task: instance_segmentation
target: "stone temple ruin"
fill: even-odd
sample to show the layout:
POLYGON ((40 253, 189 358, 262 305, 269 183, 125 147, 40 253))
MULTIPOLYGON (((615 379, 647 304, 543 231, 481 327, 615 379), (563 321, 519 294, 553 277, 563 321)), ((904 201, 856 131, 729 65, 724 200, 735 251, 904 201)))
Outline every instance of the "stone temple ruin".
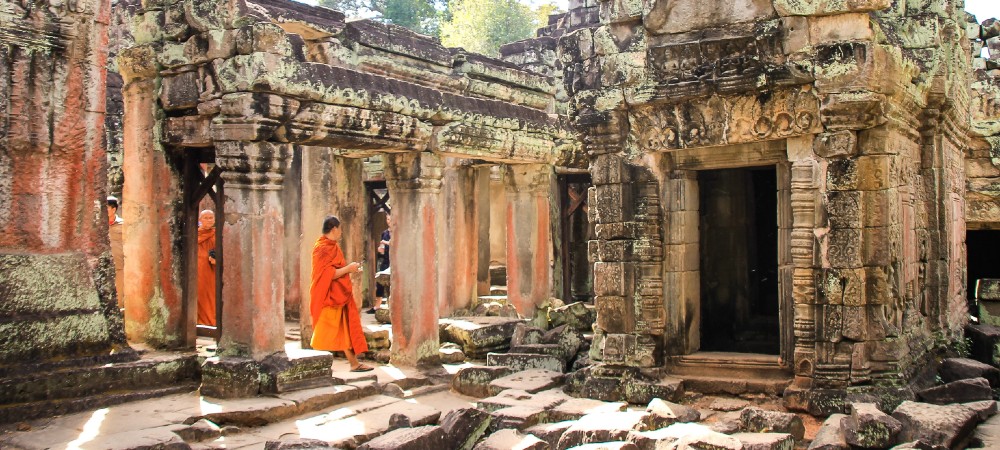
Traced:
POLYGON ((0 4, 0 104, 4 107, 0 168, 0 423, 191 391, 218 398, 273 395, 332 384, 328 352, 286 352, 286 317, 297 317, 303 345, 311 334, 308 298, 311 247, 326 213, 342 218, 348 260, 366 261, 366 275, 355 281, 355 297, 369 305, 375 291, 376 191, 389 193, 393 215, 389 361, 396 367, 439 370, 442 340, 453 341, 488 366, 463 369, 452 383, 464 394, 498 395, 481 384, 526 368, 567 372, 564 391, 576 397, 642 404, 691 392, 780 396, 784 408, 823 416, 850 411, 852 420, 873 415, 868 402, 888 412, 932 386, 939 361, 970 344, 974 356, 996 366, 1000 316, 1000 189, 1000 22, 977 23, 957 1, 681 0, 575 0, 534 38, 505 45, 497 58, 473 54, 399 27, 285 0, 77 0, 0 4), (220 326, 214 329, 218 354, 199 360, 196 291, 197 215, 208 201, 218 213, 220 326), (109 252, 103 198, 111 192, 123 197, 125 269, 116 275, 109 252), (492 298, 516 318, 474 317, 492 298))

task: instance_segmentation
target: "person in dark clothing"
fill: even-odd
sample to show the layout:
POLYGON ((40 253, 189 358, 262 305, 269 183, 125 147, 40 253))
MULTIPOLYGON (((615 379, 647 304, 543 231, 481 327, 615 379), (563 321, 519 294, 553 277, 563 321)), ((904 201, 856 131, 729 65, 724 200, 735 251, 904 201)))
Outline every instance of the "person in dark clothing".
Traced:
MULTIPOLYGON (((390 254, 389 249, 391 237, 391 233, 389 227, 382 232, 380 244, 377 249, 378 255, 376 269, 380 272, 390 268, 390 254)), ((380 283, 376 285, 376 304, 367 312, 373 313, 385 303, 385 299, 388 295, 388 288, 380 283)), ((386 221, 388 226, 391 226, 391 214, 386 211, 386 221)))

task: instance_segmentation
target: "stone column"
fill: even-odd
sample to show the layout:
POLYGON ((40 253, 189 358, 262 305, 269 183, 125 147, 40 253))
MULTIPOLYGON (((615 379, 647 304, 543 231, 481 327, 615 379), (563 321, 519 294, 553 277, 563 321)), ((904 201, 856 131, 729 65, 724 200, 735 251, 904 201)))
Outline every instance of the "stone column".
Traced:
POLYGON ((152 51, 149 47, 134 47, 124 50, 119 57, 119 67, 125 80, 123 93, 125 110, 123 139, 125 176, 123 189, 124 251, 125 329, 130 341, 147 343, 156 347, 193 347, 196 339, 195 326, 196 308, 185 308, 183 304, 183 256, 173 252, 173 244, 182 239, 183 227, 175 218, 183 217, 184 207, 181 192, 180 174, 170 166, 158 133, 157 74, 152 51))
POLYGON ((284 221, 280 191, 285 170, 291 155, 291 146, 259 142, 225 141, 216 144, 217 164, 224 169, 225 215, 223 221, 223 261, 222 265, 224 289, 222 317, 222 334, 219 346, 219 355, 251 358, 258 361, 284 349, 284 323, 283 296, 284 290, 283 253, 284 221))
MULTIPOLYGON (((362 160, 337 156, 332 148, 320 147, 308 147, 302 152, 301 183, 302 192, 300 217, 302 232, 299 242, 299 289, 302 294, 302 303, 299 308, 302 346, 308 349, 312 333, 312 319, 309 306, 312 265, 312 248, 322 233, 322 223, 327 215, 335 215, 341 220, 343 231, 342 245, 347 261, 361 261, 365 252, 365 237, 369 232, 367 203, 368 199, 364 190, 362 160)), ((369 288, 363 284, 364 274, 352 274, 355 291, 355 299, 359 307, 369 288)), ((367 261, 364 270, 375 271, 374 261, 367 261)))
POLYGON ((441 184, 443 164, 438 156, 428 153, 406 153, 386 157, 386 178, 393 204, 392 242, 390 256, 394 266, 391 272, 391 291, 389 303, 393 336, 390 361, 395 365, 410 366, 438 361, 439 339, 438 330, 439 246, 436 240, 443 237, 439 230, 441 184))
POLYGON ((477 294, 481 296, 490 294, 490 282, 489 267, 491 259, 491 247, 490 243, 491 223, 491 190, 490 175, 491 167, 483 166, 475 169, 474 187, 475 205, 477 220, 477 255, 478 259, 477 268, 477 294))
POLYGON ((553 250, 551 232, 549 197, 551 187, 555 180, 553 166, 539 164, 509 165, 505 174, 507 201, 506 213, 507 223, 506 232, 508 299, 524 317, 534 317, 538 306, 547 300, 551 294, 553 250))
POLYGON ((439 240, 441 247, 439 251, 444 257, 439 262, 440 275, 439 298, 439 315, 443 317, 449 316, 457 309, 467 308, 477 296, 477 286, 479 262, 478 239, 478 217, 476 209, 475 180, 474 168, 468 165, 468 161, 454 158, 446 158, 442 186, 442 207, 439 214, 444 215, 439 235, 448 238, 439 240))
MULTIPOLYGON (((490 265, 507 265, 506 231, 506 192, 503 179, 506 172, 505 165, 490 167, 489 184, 490 222, 489 244, 490 254, 490 265)), ((496 284, 503 280, 491 280, 490 284, 496 284)))

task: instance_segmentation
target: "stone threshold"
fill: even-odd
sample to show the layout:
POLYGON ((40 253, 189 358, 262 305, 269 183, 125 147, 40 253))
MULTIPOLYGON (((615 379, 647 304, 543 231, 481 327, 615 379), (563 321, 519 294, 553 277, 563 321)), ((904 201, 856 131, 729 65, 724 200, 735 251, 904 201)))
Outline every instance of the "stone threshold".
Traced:
POLYGON ((698 352, 690 355, 670 357, 665 368, 670 375, 682 379, 686 390, 709 394, 724 394, 731 395, 756 394, 781 395, 785 388, 791 384, 793 377, 791 370, 782 367, 778 355, 726 352, 698 352))

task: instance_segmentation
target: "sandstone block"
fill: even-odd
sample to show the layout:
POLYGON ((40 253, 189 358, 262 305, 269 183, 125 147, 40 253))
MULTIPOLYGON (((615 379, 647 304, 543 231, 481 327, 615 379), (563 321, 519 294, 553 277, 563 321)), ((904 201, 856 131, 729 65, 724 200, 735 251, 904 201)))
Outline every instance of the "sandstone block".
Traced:
POLYGON ((812 442, 808 448, 810 450, 848 450, 851 448, 845 438, 841 423, 847 416, 843 414, 832 414, 824 422, 812 442))
POLYGON ((646 412, 649 414, 647 423, 648 429, 660 429, 676 423, 697 422, 701 417, 699 412, 693 408, 663 400, 659 398, 655 398, 647 405, 646 412))
POLYGON ((491 434, 488 438, 475 445, 474 450, 509 450, 513 449, 524 450, 549 450, 549 445, 544 441, 530 434, 525 434, 513 429, 504 429, 491 434))
POLYGON ((333 385, 331 366, 334 359, 329 352, 302 350, 291 357, 283 352, 272 355, 261 361, 261 393, 278 393, 333 385))
POLYGON ((943 381, 948 382, 974 378, 985 378, 989 383, 992 388, 1000 388, 1000 370, 990 365, 968 358, 950 358, 943 360, 938 372, 943 381))
POLYGON ((542 369, 561 373, 565 371, 565 363, 561 358, 547 355, 520 353, 489 353, 487 356, 487 365, 492 366, 502 366, 511 368, 514 371, 520 371, 532 369, 542 369))
POLYGON ((604 442, 600 443, 591 443, 585 444, 578 446, 572 448, 575 450, 638 450, 638 447, 634 443, 628 442, 604 442))
POLYGON ((493 418, 487 413, 474 408, 461 408, 449 412, 441 421, 440 425, 444 432, 446 438, 446 442, 452 443, 454 448, 460 450, 470 450, 475 444, 486 432, 493 418))
POLYGON ((619 441, 626 439, 630 431, 642 431, 646 429, 647 412, 617 412, 589 414, 584 416, 568 429, 559 440, 556 448, 561 450, 589 443, 619 441))
POLYGON ((505 390, 510 389, 519 389, 532 394, 559 386, 563 383, 564 376, 562 372, 557 372, 540 369, 531 369, 514 373, 492 381, 489 385, 489 389, 492 395, 496 395, 505 390))
POLYGON ((961 444, 968 438, 973 431, 979 418, 974 410, 962 405, 936 405, 906 401, 896 408, 892 416, 901 422, 902 430, 899 435, 899 439, 903 441, 912 441, 919 440, 932 445, 939 445, 952 449, 961 444))
POLYGON ((568 326, 573 330, 585 332, 590 331, 593 324, 596 319, 596 311, 582 302, 575 302, 557 308, 551 309, 548 312, 549 326, 554 328, 564 324, 568 326))
POLYGON ((741 429, 746 432, 769 432, 790 433, 797 441, 803 438, 805 430, 801 418, 794 414, 775 411, 769 411, 754 407, 745 408, 741 413, 741 429))
POLYGON ((440 348, 439 351, 439 355, 442 363, 447 364, 456 364, 464 362, 466 358, 464 353, 461 349, 455 348, 440 348))
POLYGON ((736 433, 731 436, 737 439, 742 443, 743 450, 793 450, 795 445, 795 440, 790 434, 782 433, 736 433))
POLYGON ((250 358, 227 358, 213 357, 206 360, 202 367, 202 377, 201 394, 206 396, 220 398, 235 398, 256 396, 260 390, 260 364, 250 358))
POLYGON ((174 433, 181 437, 187 442, 197 442, 215 439, 222 435, 220 427, 214 423, 206 419, 201 419, 193 424, 180 429, 174 430, 174 433))
POLYGON ((922 400, 929 403, 938 404, 961 403, 992 399, 992 390, 988 381, 984 378, 975 378, 973 379, 964 379, 947 383, 943 385, 923 390, 917 393, 918 397, 922 400))
POLYGON ((467 357, 477 359, 485 357, 487 353, 494 351, 503 351, 508 348, 516 325, 522 321, 516 318, 494 317, 464 317, 460 319, 450 319, 442 337, 443 341, 451 342, 461 345, 463 350, 467 357))
POLYGON ((460 369, 452 379, 452 389, 461 394, 479 398, 491 396, 489 385, 492 381, 514 372, 513 370, 507 367, 494 367, 474 366, 460 369))
POLYGON ((522 430, 547 420, 547 410, 543 407, 525 404, 498 409, 490 413, 492 420, 490 429, 494 431, 507 428, 522 430))
POLYGON ((331 446, 326 442, 316 439, 282 439, 280 440, 270 440, 265 443, 264 450, 333 450, 336 448, 331 446))
POLYGON ((412 428, 402 428, 396 429, 373 439, 357 448, 360 450, 387 450, 391 449, 396 450, 441 450, 447 443, 445 433, 441 427, 432 425, 412 428))
POLYGON ((585 398, 572 398, 560 404, 550 411, 549 416, 549 420, 554 421, 565 421, 576 420, 586 415, 607 412, 618 412, 625 411, 627 404, 623 402, 607 402, 585 398))
POLYGON ((541 343, 541 339, 545 332, 546 331, 536 327, 533 327, 525 323, 519 323, 515 328, 511 338, 511 346, 517 346, 531 344, 537 344, 541 343))
POLYGON ((963 403, 962 405, 968 407, 976 412, 981 422, 990 418, 997 414, 998 410, 998 406, 996 400, 986 400, 983 401, 963 403))
POLYGON ((477 402, 477 407, 486 411, 491 412, 508 407, 529 405, 536 406, 546 409, 551 409, 571 398, 560 390, 556 389, 541 392, 537 394, 531 394, 519 389, 509 389, 494 396, 485 398, 477 402))
MULTIPOLYGON (((569 427, 575 423, 575 420, 568 420, 551 423, 538 424, 525 430, 528 433, 546 442, 550 448, 556 448, 558 441, 569 427)), ((555 420, 551 414, 550 413, 549 420, 555 420)))
POLYGON ((846 442, 851 445, 868 448, 878 448, 891 446, 902 427, 899 421, 882 412, 872 403, 852 403, 850 415, 842 419, 841 426, 846 442))

